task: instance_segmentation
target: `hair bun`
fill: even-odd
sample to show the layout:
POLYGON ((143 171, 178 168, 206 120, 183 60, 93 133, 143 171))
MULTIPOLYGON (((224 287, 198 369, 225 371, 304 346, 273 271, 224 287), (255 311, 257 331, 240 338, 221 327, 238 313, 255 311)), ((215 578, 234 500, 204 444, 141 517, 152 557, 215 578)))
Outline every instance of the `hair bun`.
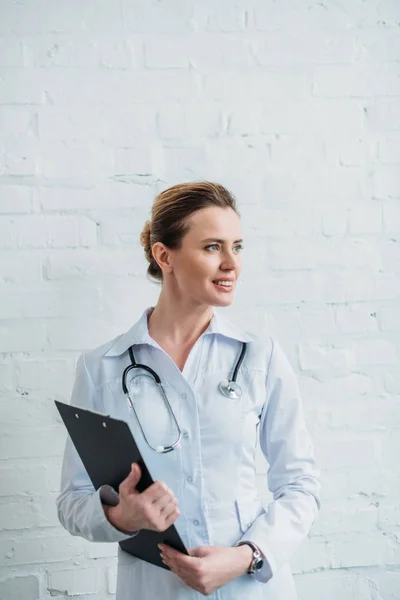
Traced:
POLYGON ((140 235, 140 242, 145 251, 146 258, 150 262, 152 258, 151 245, 151 239, 150 241, 151 233, 151 224, 149 220, 148 219, 145 223, 144 227, 140 235))

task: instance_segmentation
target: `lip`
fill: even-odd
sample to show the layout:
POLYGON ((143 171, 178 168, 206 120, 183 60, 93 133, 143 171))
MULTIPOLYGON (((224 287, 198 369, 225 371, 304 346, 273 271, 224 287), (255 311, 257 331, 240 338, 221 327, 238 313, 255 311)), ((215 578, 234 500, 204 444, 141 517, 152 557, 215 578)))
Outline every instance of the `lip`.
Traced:
POLYGON ((214 280, 213 279, 213 284, 216 281, 220 280, 222 281, 226 281, 233 282, 236 280, 232 278, 222 278, 221 276, 221 278, 214 280))

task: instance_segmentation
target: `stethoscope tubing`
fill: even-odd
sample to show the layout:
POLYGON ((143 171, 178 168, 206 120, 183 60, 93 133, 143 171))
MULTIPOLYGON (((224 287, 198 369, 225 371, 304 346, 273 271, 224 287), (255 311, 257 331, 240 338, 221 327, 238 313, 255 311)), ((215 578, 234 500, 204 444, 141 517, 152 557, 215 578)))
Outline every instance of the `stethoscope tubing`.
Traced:
MULTIPOLYGON (((122 377, 122 388, 128 402, 128 406, 132 409, 146 443, 150 449, 157 453, 168 453, 175 449, 179 444, 182 436, 182 432, 173 410, 157 373, 147 365, 141 364, 136 362, 133 352, 133 345, 129 349, 129 353, 131 364, 124 369, 122 377), (158 446, 155 448, 150 444, 139 419, 136 410, 130 397, 129 391, 126 383, 128 373, 135 368, 144 370, 151 374, 160 390, 169 412, 175 424, 178 433, 178 437, 173 444, 165 446, 158 446)), ((218 386, 221 392, 227 397, 232 399, 240 398, 242 392, 240 387, 236 381, 238 373, 247 349, 247 343, 243 342, 241 352, 234 369, 233 374, 231 379, 222 381, 218 386)))

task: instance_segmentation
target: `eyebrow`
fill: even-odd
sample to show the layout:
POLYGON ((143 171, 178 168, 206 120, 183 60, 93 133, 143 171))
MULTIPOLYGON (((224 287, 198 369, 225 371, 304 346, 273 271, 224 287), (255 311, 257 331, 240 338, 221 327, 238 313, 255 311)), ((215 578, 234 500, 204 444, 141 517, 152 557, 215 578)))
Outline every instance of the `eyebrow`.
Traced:
MULTIPOLYGON (((225 240, 220 239, 216 238, 205 238, 207 239, 203 239, 201 243, 213 241, 217 242, 222 244, 225 243, 225 240)), ((236 240, 232 243, 239 243, 243 242, 243 239, 239 239, 237 240, 236 240)))

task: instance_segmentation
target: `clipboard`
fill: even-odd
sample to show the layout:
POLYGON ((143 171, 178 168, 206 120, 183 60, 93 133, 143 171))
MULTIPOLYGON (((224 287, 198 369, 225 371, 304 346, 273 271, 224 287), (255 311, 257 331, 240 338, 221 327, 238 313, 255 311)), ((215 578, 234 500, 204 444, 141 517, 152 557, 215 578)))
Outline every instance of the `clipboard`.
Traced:
MULTIPOLYGON (((96 490, 105 485, 110 485, 117 493, 120 484, 128 475, 131 470, 131 462, 138 462, 143 475, 137 485, 138 492, 142 492, 154 482, 135 442, 128 424, 124 421, 112 418, 93 411, 55 401, 56 406, 93 485, 96 490)), ((136 536, 118 543, 122 550, 145 561, 168 570, 170 568, 162 562, 157 544, 162 543, 168 545, 188 556, 187 550, 182 541, 175 526, 171 525, 163 532, 142 529, 136 536)))

